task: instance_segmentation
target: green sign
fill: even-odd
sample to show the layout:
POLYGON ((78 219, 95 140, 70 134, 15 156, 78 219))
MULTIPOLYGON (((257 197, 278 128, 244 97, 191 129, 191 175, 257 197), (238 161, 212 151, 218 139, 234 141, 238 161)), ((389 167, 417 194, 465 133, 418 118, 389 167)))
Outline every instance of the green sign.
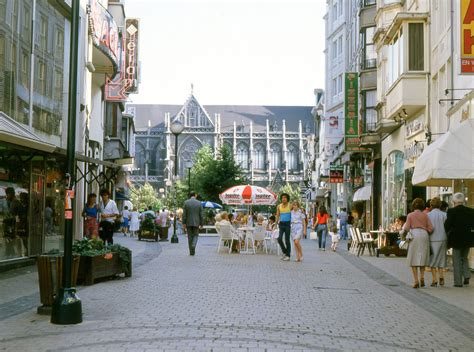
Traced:
POLYGON ((344 98, 345 128, 345 151, 360 151, 365 149, 360 147, 358 110, 359 112, 358 103, 358 72, 346 72, 345 75, 344 98))

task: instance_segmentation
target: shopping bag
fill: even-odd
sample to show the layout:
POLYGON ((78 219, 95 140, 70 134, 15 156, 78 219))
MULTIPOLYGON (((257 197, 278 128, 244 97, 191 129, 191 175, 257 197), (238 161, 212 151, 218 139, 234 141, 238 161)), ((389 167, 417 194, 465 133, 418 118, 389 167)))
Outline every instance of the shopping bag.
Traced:
POLYGON ((317 232, 313 231, 311 232, 310 233, 310 239, 313 240, 317 240, 318 237, 317 232))

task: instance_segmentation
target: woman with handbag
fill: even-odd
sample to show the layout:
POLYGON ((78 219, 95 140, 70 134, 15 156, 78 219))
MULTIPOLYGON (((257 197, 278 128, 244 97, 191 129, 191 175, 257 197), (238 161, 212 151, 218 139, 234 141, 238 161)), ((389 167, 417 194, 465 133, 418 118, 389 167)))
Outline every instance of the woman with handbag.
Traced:
POLYGON ((427 214, 432 223, 434 228, 433 232, 430 236, 430 243, 431 249, 430 264, 432 276, 432 287, 436 287, 438 284, 437 273, 439 273, 439 285, 444 286, 444 268, 446 268, 447 237, 447 235, 444 226, 447 216, 445 212, 441 211, 440 208, 442 203, 440 197, 435 197, 430 201, 431 211, 427 214))
POLYGON ((406 234, 406 240, 409 241, 407 259, 407 264, 411 267, 414 281, 413 288, 425 287, 424 276, 424 271, 426 266, 429 266, 430 260, 430 248, 429 233, 433 232, 433 226, 427 214, 422 211, 426 208, 424 202, 421 198, 415 198, 412 203, 412 212, 408 214, 406 222, 403 227, 402 232, 406 234), (418 277, 418 269, 420 273, 418 277))
POLYGON ((329 215, 326 210, 325 206, 320 206, 318 213, 317 213, 313 222, 315 224, 313 228, 314 229, 315 229, 318 234, 318 240, 319 250, 321 250, 325 251, 327 232, 328 234, 328 229, 329 215))

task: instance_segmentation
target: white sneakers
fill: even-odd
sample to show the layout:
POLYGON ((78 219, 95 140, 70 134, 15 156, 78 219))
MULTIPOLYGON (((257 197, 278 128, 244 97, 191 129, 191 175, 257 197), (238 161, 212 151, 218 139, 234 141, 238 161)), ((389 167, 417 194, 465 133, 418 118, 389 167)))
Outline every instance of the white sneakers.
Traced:
POLYGON ((290 257, 286 256, 281 260, 286 261, 290 261, 290 257))

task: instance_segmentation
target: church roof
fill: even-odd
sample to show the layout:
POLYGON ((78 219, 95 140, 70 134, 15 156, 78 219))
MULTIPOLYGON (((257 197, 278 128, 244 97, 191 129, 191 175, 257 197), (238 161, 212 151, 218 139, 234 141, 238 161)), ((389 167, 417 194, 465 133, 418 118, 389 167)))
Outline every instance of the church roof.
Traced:
MULTIPOLYGON (((203 105, 203 107, 213 122, 215 114, 220 114, 221 118, 221 132, 232 131, 234 120, 238 126, 244 125, 247 132, 251 121, 253 122, 253 130, 256 132, 265 130, 266 126, 266 121, 268 118, 270 126, 276 124, 281 131, 282 126, 282 121, 285 120, 287 130, 295 132, 298 131, 299 120, 302 120, 303 133, 308 128, 310 132, 314 132, 314 121, 311 112, 313 106, 266 106, 244 105, 203 105)), ((184 105, 152 104, 127 104, 127 108, 135 108, 135 125, 137 130, 142 130, 147 128, 149 119, 153 128, 164 128, 165 114, 169 113, 172 120, 182 109, 184 105)))

